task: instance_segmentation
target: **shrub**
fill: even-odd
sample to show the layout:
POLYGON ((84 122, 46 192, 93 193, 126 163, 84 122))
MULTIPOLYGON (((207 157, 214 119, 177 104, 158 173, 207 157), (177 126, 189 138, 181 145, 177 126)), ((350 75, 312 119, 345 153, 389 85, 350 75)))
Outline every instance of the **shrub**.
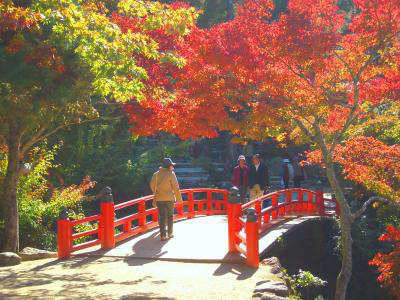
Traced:
MULTIPOLYGON (((45 147, 36 147, 30 153, 28 161, 32 169, 20 177, 17 189, 17 194, 19 214, 20 248, 28 246, 51 250, 55 250, 56 246, 56 222, 62 210, 68 209, 70 218, 78 219, 83 217, 81 202, 91 198, 85 196, 86 191, 94 187, 95 183, 90 180, 90 177, 85 177, 79 185, 73 185, 50 190, 47 176, 50 169, 55 167, 54 160, 54 155, 61 145, 56 145, 50 150, 45 147)), ((7 157, 4 157, 0 162, 0 185, 6 173, 7 157)), ((91 224, 84 224, 82 230, 91 228, 91 224)), ((0 220, 0 227, 2 223, 0 220)))

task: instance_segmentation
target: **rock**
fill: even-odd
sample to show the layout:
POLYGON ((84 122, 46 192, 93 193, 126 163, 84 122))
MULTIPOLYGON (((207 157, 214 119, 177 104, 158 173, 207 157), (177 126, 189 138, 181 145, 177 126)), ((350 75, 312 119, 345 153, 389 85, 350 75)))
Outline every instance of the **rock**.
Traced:
POLYGON ((289 293, 287 286, 282 282, 278 281, 260 281, 262 282, 258 282, 254 291, 254 293, 269 293, 284 297, 288 297, 289 293))
POLYGON ((288 297, 284 297, 278 296, 274 294, 268 293, 266 293, 262 295, 261 300, 285 300, 289 299, 288 297))
POLYGON ((52 258, 56 258, 57 256, 57 252, 52 252, 29 247, 25 247, 22 251, 18 253, 19 255, 22 259, 22 261, 35 260, 39 259, 52 258))
POLYGON ((278 258, 276 257, 269 257, 271 258, 264 259, 262 262, 262 264, 270 266, 270 272, 273 274, 277 274, 282 272, 283 270, 283 269, 278 258))
POLYGON ((21 257, 16 254, 17 253, 9 252, 4 252, 0 253, 0 266, 11 266, 16 265, 21 263, 21 257))

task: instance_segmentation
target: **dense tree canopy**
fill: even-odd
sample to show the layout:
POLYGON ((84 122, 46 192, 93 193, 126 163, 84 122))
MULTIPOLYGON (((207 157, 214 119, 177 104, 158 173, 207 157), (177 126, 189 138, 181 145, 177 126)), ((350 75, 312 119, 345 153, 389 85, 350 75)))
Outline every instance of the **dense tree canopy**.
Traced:
POLYGON ((394 191, 398 182, 398 165, 399 149, 387 148, 372 137, 361 138, 355 129, 368 125, 365 123, 399 102, 400 4, 398 0, 375 1, 360 0, 349 2, 344 11, 343 3, 335 3, 331 1, 289 1, 288 6, 289 13, 277 18, 272 1, 260 1, 247 1, 240 7, 235 20, 212 27, 208 30, 194 30, 187 38, 181 51, 188 61, 182 74, 178 75, 175 87, 175 101, 164 106, 158 111, 152 111, 152 120, 162 120, 168 113, 168 120, 159 123, 159 129, 179 134, 183 137, 206 134, 213 135, 215 128, 226 129, 246 137, 261 139, 267 136, 275 136, 280 140, 289 139, 311 143, 319 151, 331 185, 339 201, 341 209, 342 253, 342 269, 337 282, 336 299, 344 299, 347 285, 351 272, 351 224, 364 211, 352 212, 346 200, 334 168, 335 156, 342 155, 337 161, 352 169, 352 176, 369 187, 375 179, 379 179, 379 188, 373 189, 386 195, 394 191), (379 174, 388 170, 389 164, 391 173, 395 174, 395 180, 381 179, 379 174), (366 163, 376 163, 374 173, 364 174, 366 163), (365 142, 370 147, 379 147, 368 156, 365 150, 365 142), (386 155, 396 157, 383 160, 374 154, 386 155), (365 163, 359 160, 360 153, 365 153, 365 163), (346 146, 354 151, 345 151, 346 146))
POLYGON ((174 32, 176 36, 185 35, 193 24, 195 16, 194 9, 177 5, 172 7, 158 2, 118 1, 85 1, 75 0, 58 1, 44 0, 31 2, 7 1, 0 1, 0 143, 7 145, 8 157, 7 175, 2 183, 2 204, 6 212, 5 220, 6 250, 16 250, 18 246, 18 228, 16 188, 24 157, 32 146, 64 127, 96 119, 101 116, 98 104, 112 104, 124 102, 133 98, 139 101, 145 99, 149 89, 159 92, 163 90, 163 85, 152 82, 151 71, 158 63, 182 66, 183 60, 172 51, 164 51, 149 32, 165 31, 174 32), (138 21, 135 30, 123 30, 117 25, 118 15, 122 18, 131 18, 138 21), (152 68, 144 69, 142 59, 152 60, 152 68), (107 7, 113 7, 117 11, 110 17, 107 7))

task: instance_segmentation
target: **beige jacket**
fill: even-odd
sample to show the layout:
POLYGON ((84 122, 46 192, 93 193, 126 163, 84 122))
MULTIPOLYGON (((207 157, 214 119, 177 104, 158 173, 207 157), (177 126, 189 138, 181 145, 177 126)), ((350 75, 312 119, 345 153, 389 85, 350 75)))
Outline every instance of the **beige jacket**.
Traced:
POLYGON ((159 171, 155 172, 152 177, 150 184, 150 187, 154 195, 154 201, 177 201, 178 203, 182 203, 182 198, 181 193, 179 189, 179 185, 175 173, 172 171, 164 168, 160 168, 159 171))

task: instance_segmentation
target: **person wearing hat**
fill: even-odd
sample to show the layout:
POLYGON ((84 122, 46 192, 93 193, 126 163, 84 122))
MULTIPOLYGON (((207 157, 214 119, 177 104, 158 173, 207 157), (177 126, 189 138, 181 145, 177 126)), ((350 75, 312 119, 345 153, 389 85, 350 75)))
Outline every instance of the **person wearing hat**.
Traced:
POLYGON ((238 165, 234 168, 233 172, 232 183, 235 186, 239 189, 240 197, 241 202, 244 203, 245 201, 247 190, 248 184, 248 180, 249 168, 246 164, 245 156, 244 155, 240 155, 238 159, 238 165))
POLYGON ((160 230, 160 237, 162 241, 173 237, 173 222, 174 202, 177 201, 180 205, 182 202, 182 198, 177 179, 173 170, 175 163, 169 158, 164 158, 158 171, 153 174, 150 184, 150 187, 154 195, 153 206, 157 206, 159 218, 158 219, 160 230))

